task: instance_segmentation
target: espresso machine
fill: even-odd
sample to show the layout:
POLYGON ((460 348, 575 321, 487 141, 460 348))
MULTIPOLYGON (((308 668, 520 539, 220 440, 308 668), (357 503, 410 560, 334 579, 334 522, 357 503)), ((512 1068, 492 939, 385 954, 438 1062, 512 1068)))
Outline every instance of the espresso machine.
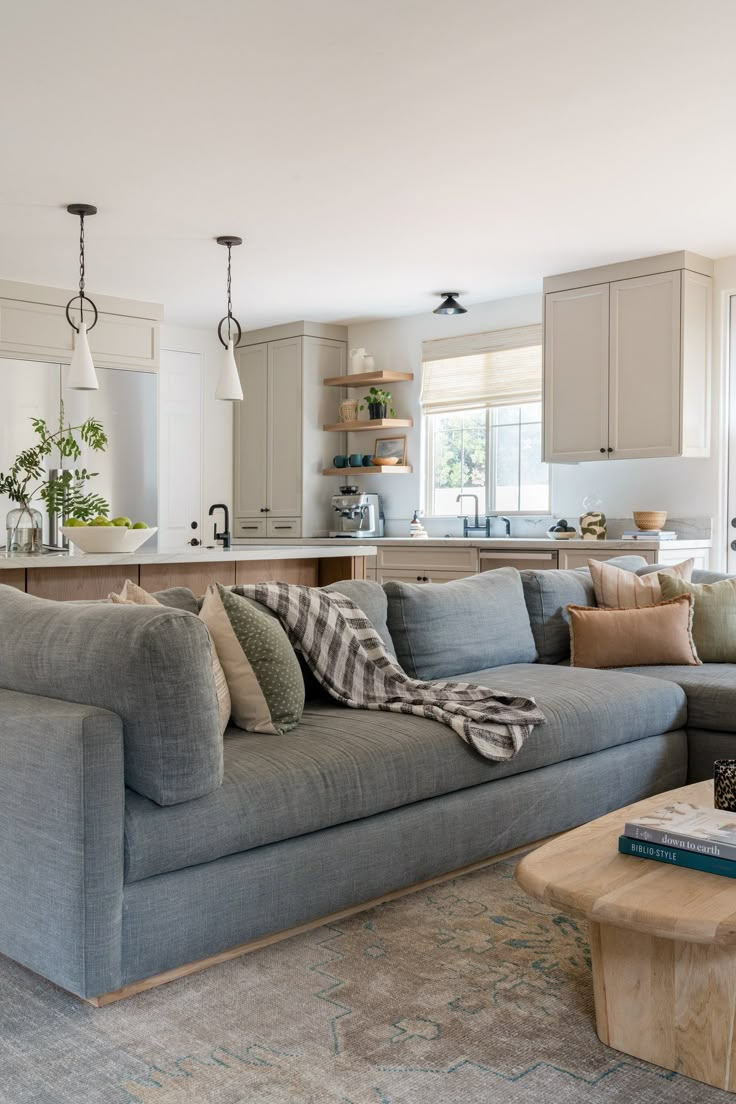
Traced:
POLYGON ((353 538, 370 539, 384 536, 384 515, 381 495, 361 492, 357 486, 342 486, 339 494, 332 496, 332 506, 338 517, 338 527, 329 532, 331 538, 353 538))

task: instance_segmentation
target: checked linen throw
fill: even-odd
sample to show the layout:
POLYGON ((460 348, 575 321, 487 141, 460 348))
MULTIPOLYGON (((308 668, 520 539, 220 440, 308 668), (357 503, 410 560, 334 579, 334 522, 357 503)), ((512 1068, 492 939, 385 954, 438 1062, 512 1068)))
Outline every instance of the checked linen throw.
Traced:
POLYGON ((336 700, 347 707, 414 714, 432 719, 448 726, 483 757, 492 760, 507 760, 518 752, 536 724, 544 724, 544 716, 532 698, 519 697, 473 684, 453 681, 425 682, 408 677, 389 655, 375 629, 364 613, 352 600, 341 594, 305 586, 274 582, 232 587, 234 592, 262 604, 278 616, 293 645, 303 656, 317 679, 336 700))

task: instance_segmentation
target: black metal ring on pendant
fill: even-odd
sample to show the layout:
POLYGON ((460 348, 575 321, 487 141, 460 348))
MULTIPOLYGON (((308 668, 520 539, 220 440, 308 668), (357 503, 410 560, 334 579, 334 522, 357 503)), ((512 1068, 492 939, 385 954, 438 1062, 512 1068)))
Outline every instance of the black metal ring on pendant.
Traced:
MULTIPOLYGON (((94 302, 88 296, 79 294, 71 298, 65 308, 67 320, 72 328, 78 333, 81 328, 75 324, 70 315, 70 309, 75 301, 80 301, 80 315, 82 314, 83 309, 82 304, 86 302, 90 305, 94 313, 94 319, 91 325, 87 325, 87 332, 91 331, 97 323, 98 319, 98 311, 94 302)), ((80 322, 83 319, 80 317, 80 322)))
POLYGON ((234 348, 237 348, 242 337, 242 329, 236 318, 225 315, 220 321, 218 325, 218 337, 223 346, 227 348, 229 343, 222 338, 222 328, 223 324, 229 321, 237 327, 238 335, 237 340, 234 341, 234 348))

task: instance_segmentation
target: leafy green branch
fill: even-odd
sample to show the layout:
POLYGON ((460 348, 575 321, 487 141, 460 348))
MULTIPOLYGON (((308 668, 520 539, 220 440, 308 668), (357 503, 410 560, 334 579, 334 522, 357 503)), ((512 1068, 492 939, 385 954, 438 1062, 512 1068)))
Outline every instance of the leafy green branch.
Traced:
POLYGON ((62 403, 59 428, 52 432, 44 418, 31 418, 33 429, 39 439, 35 445, 20 452, 6 473, 0 471, 0 492, 22 506, 28 506, 33 499, 41 498, 49 512, 89 520, 98 515, 108 516, 109 506, 105 499, 93 493, 85 493, 84 488, 87 481, 99 473, 82 468, 64 470, 56 479, 48 479, 43 461, 55 451, 59 452, 60 464, 65 460, 79 460, 84 446, 98 452, 106 450, 108 439, 101 422, 92 417, 77 426, 63 425, 64 412, 62 403))

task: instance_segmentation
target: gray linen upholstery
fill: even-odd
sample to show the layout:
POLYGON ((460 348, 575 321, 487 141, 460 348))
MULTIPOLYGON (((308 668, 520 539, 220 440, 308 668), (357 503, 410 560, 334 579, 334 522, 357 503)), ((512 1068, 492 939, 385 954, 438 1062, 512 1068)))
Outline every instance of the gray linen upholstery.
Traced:
POLYGON ((711 731, 698 728, 688 728, 687 732, 688 744, 688 782, 695 782, 714 778, 714 763, 720 759, 731 759, 736 758, 736 734, 732 732, 711 731))
POLYGON ((225 776, 222 788, 192 804, 164 809, 130 792, 126 800, 126 879, 133 881, 330 826, 544 766, 683 727, 685 694, 674 684, 613 672, 529 664, 509 666, 470 674, 467 680, 516 694, 533 694, 548 722, 536 728, 519 753, 509 761, 493 763, 476 754, 444 726, 410 715, 348 710, 333 703, 308 705, 300 725, 286 736, 245 735, 231 728, 225 738, 225 776))
POLYGON ((686 736, 677 731, 459 792, 405 806, 385 813, 125 886, 123 919, 124 983, 130 982, 274 932, 314 919, 399 888, 580 824, 615 808, 684 783, 686 772, 686 736))
POLYGON ((213 791, 222 781, 222 745, 208 631, 200 620, 181 611, 167 608, 107 604, 75 605, 36 598, 9 587, 0 586, 0 685, 11 690, 102 707, 119 715, 123 723, 126 784, 162 805, 186 801, 213 791))
MULTIPOLYGON (((596 606, 595 592, 589 570, 585 567, 571 570, 521 570, 521 577, 527 609, 540 663, 557 664, 570 657, 570 643, 568 605, 596 606)), ((642 556, 634 555, 625 555, 609 559, 609 563, 621 569, 634 572, 647 563, 642 556)))
POLYGON ((707 663, 697 667, 683 666, 651 666, 626 668, 625 671, 675 683, 683 688, 687 696, 687 727, 726 732, 736 732, 736 664, 716 663, 707 663))
POLYGON ((196 597, 190 589, 185 587, 174 587, 155 592, 152 592, 152 596, 158 600, 161 604, 168 607, 182 610, 197 615, 200 608, 196 597))
MULTIPOLYGON (((717 582, 734 576, 731 575, 702 569, 693 569, 691 582, 696 584, 717 582)), ((654 572, 666 570, 673 565, 667 564, 658 564, 650 565, 648 564, 637 571, 637 575, 645 575, 654 572)))
POLYGON ((438 584, 415 584, 391 581, 384 584, 388 600, 388 628, 395 646, 398 661, 409 676, 425 680, 449 678, 473 668, 495 667, 503 664, 535 662, 536 650, 525 605, 519 572, 512 568, 502 568, 469 577, 438 584))
POLYGON ((365 614, 373 626, 391 655, 395 655, 395 647, 389 631, 387 621, 388 607, 387 596, 383 586, 373 580, 346 580, 330 584, 323 589, 330 591, 336 591, 350 598, 365 614))
POLYGON ((122 725, 119 717, 99 708, 0 690, 0 952, 81 996, 98 995, 121 985, 121 933, 123 890, 123 774, 122 725))

